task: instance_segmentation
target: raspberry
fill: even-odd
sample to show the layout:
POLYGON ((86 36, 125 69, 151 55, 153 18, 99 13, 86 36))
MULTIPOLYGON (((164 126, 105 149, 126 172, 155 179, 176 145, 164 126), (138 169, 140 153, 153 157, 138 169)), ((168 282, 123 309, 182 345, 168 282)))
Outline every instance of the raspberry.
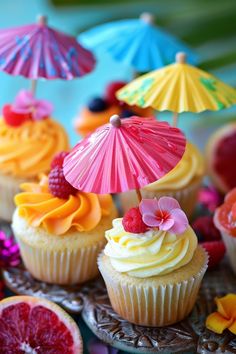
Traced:
POLYGON ((76 194, 77 190, 71 185, 67 182, 64 176, 63 172, 63 168, 58 167, 54 167, 49 174, 49 187, 50 191, 54 196, 59 198, 66 199, 71 195, 72 195, 76 194))
POLYGON ((10 126, 17 127, 26 122, 27 121, 31 120, 31 115, 29 114, 23 114, 12 111, 12 108, 10 104, 8 104, 3 107, 3 117, 6 124, 10 126))
POLYGON ((199 244, 207 251, 209 255, 209 259, 208 268, 211 269, 218 265, 219 262, 223 259, 225 252, 225 246, 223 242, 224 241, 215 241, 211 242, 204 242, 199 244))
POLYGON ((202 241, 210 241, 221 240, 221 236, 219 230, 215 227, 212 216, 200 216, 192 223, 192 227, 197 235, 199 239, 200 243, 202 241))
POLYGON ((134 208, 132 208, 128 210, 124 216, 122 222, 125 231, 132 233, 141 233, 146 232, 148 228, 146 224, 143 222, 141 213, 140 212, 138 207, 134 208))
POLYGON ((124 86, 126 85, 126 82, 120 81, 114 81, 116 82, 112 82, 106 87, 105 98, 110 104, 118 104, 119 102, 119 101, 116 97, 116 92, 124 86))
POLYGON ((51 169, 55 169, 53 168, 58 167, 62 168, 63 166, 64 159, 69 153, 70 152, 63 151, 55 155, 51 163, 51 169))

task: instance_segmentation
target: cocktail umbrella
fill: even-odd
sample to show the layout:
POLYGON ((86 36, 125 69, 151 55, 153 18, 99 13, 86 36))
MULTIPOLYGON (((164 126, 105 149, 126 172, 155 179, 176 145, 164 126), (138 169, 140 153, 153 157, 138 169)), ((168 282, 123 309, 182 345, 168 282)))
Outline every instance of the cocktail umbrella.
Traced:
POLYGON ((185 112, 199 112, 207 110, 217 111, 231 106, 236 103, 236 90, 229 86, 210 74, 186 63, 186 53, 177 53, 176 58, 176 63, 169 65, 164 68, 151 72, 136 79, 121 89, 117 93, 117 97, 130 105, 136 105, 142 107, 151 107, 159 111, 167 110, 174 112, 173 121, 175 127, 177 124, 178 113, 185 112))
POLYGON ((32 80, 32 89, 35 90, 36 80, 40 78, 51 79, 61 79, 68 80, 82 76, 92 71, 95 64, 95 59, 91 52, 81 46, 74 37, 67 35, 47 26, 46 17, 40 16, 38 23, 9 29, 0 30, 0 70, 4 71, 12 75, 21 75, 32 80))
POLYGON ((137 117, 133 117, 121 120, 116 114, 110 118, 110 123, 100 127, 86 138, 77 144, 69 155, 64 159, 64 174, 69 183, 77 189, 87 192, 91 192, 99 194, 124 192, 135 188, 141 200, 139 189, 157 180, 173 169, 180 160, 185 150, 186 139, 183 134, 178 128, 174 128, 165 122, 158 122, 148 118, 144 119, 137 117))
POLYGON ((135 71, 140 73, 150 71, 164 66, 173 62, 176 54, 179 51, 183 51, 187 52, 191 63, 196 64, 197 58, 195 54, 182 42, 158 27, 154 23, 154 19, 152 15, 148 13, 143 13, 139 19, 132 19, 116 21, 97 26, 96 27, 81 34, 78 38, 84 45, 93 50, 100 52, 108 52, 116 60, 124 63, 132 67, 135 71))

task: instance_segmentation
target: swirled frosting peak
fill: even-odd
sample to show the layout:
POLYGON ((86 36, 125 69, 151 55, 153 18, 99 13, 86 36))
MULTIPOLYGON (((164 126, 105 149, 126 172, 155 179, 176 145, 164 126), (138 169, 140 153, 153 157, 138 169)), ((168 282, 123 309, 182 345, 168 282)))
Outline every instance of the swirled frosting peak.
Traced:
POLYGON ((7 175, 12 175, 16 177, 29 178, 37 176, 40 173, 46 173, 50 168, 50 164, 53 157, 58 152, 69 149, 69 145, 67 135, 63 127, 55 121, 51 119, 44 119, 46 120, 34 121, 28 121, 17 127, 12 127, 8 125, 2 120, 0 120, 0 171, 7 175))
POLYGON ((91 193, 84 193, 79 191, 74 195, 70 195, 68 199, 57 198, 50 193, 48 186, 48 179, 46 176, 42 176, 40 183, 25 183, 20 186, 24 192, 20 193, 15 196, 15 202, 18 208, 19 216, 26 219, 29 225, 36 227, 42 227, 49 233, 58 235, 62 235, 74 228, 80 232, 93 230, 98 225, 102 217, 110 214, 112 203, 112 199, 110 195, 98 195, 91 193))
POLYGON ((197 238, 193 230, 189 226, 185 231, 185 232, 179 235, 155 228, 150 229, 143 233, 130 233, 124 230, 121 218, 113 220, 113 229, 106 231, 107 244, 104 251, 105 255, 109 257, 112 265, 117 272, 123 272, 135 277, 143 278, 167 274, 172 272, 189 263, 192 258, 197 246, 197 238))

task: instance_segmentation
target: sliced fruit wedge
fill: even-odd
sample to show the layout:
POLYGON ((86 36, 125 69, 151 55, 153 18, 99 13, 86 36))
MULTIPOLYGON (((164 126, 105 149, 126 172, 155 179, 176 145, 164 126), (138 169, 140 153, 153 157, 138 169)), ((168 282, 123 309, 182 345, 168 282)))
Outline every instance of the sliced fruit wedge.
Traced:
POLYGON ((63 310, 57 305, 49 301, 29 296, 16 296, 4 299, 0 303, 0 354, 12 353, 17 354, 23 354, 27 353, 34 354, 82 354, 83 350, 81 335, 78 327, 72 318, 63 310))
POLYGON ((236 166, 235 162, 236 154, 236 123, 229 123, 218 129, 210 138, 207 145, 206 152, 206 159, 208 170, 209 175, 215 185, 221 192, 226 193, 236 186, 236 166))

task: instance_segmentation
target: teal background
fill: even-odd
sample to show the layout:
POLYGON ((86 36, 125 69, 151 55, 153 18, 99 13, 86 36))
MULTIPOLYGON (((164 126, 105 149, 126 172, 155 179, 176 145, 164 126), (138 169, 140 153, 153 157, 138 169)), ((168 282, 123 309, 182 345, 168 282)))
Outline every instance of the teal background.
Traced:
MULTIPOLYGON (((34 22, 38 14, 48 15, 50 25, 68 33, 76 35, 81 31, 100 23, 122 18, 138 17, 142 11, 149 11, 154 13, 158 24, 184 40, 195 49, 201 59, 201 67, 212 72, 227 83, 236 86, 236 0, 188 0, 124 1, 113 3, 105 0, 100 2, 96 0, 96 5, 84 5, 88 1, 83 0, 83 5, 78 6, 64 6, 56 7, 48 0, 6 0, 0 2, 0 28, 23 25, 34 22)), ((84 78, 75 80, 69 82, 56 80, 50 82, 40 81, 37 90, 37 96, 52 101, 54 105, 54 115, 65 127, 69 134, 73 146, 80 137, 73 130, 72 120, 82 106, 91 97, 102 93, 106 84, 113 80, 129 80, 132 76, 132 70, 119 63, 114 62, 108 55, 104 55, 98 59, 96 70, 84 78)), ((181 114, 180 125, 184 130, 189 138, 203 149, 209 133, 225 122, 235 120, 236 110, 234 106, 230 109, 219 112, 209 112, 196 115, 192 114, 181 114)), ((4 73, 0 73, 0 106, 12 101, 20 88, 27 88, 30 84, 26 79, 18 77, 12 77, 4 73)), ((86 347, 89 340, 93 336, 80 319, 80 326, 86 347)), ((158 119, 169 119, 170 113, 159 113, 158 119)), ((73 0, 79 4, 81 0, 73 0)))

